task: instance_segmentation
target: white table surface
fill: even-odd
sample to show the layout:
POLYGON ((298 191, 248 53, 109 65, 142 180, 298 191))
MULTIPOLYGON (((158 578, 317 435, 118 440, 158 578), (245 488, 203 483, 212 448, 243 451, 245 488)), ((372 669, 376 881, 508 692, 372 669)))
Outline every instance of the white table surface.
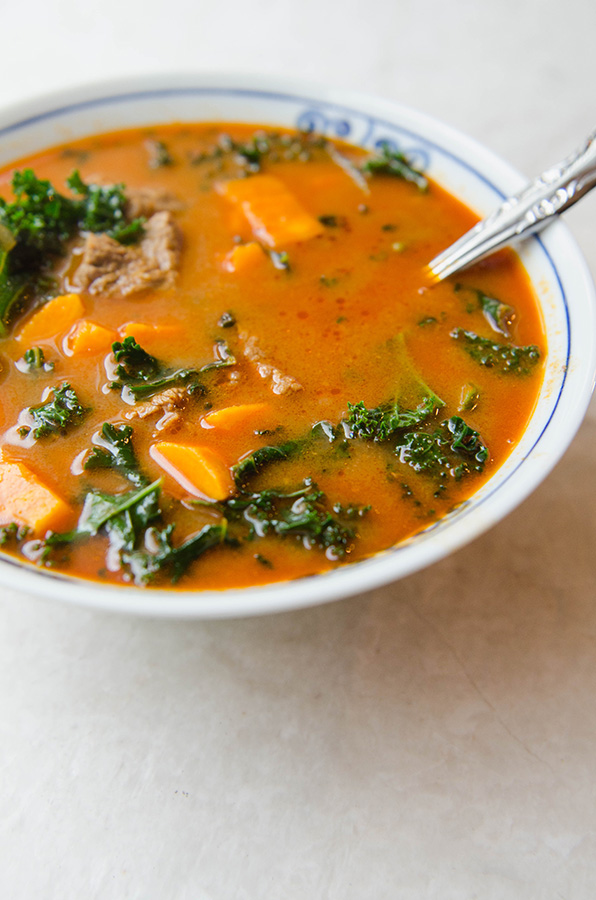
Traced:
MULTIPOLYGON (((201 623, 146 621, 71 608, 4 589, 0 601, 0 897, 4 900, 320 900, 592 900, 596 892, 596 410, 594 403, 568 454, 534 495, 504 522, 453 557, 396 584, 329 606, 260 619, 201 623)), ((82 80, 150 71, 208 69, 287 74, 370 90, 420 108, 474 135, 530 176, 565 155, 595 126, 594 45, 596 6, 592 0, 495 0, 490 6, 475 0, 255 0, 220 3, 144 0, 34 0, 2 5, 1 100, 6 103, 82 80)), ((595 194, 566 216, 595 274, 595 194)))

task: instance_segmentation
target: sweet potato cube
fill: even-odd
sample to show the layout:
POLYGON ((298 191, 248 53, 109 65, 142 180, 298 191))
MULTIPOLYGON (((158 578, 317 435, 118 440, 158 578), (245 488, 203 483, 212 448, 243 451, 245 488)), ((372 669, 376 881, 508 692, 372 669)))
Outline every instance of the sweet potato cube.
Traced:
POLYGON ((76 324, 66 337, 65 344, 65 349, 68 354, 73 356, 90 355, 108 351, 118 335, 113 331, 88 320, 83 320, 76 324))
POLYGON ((17 340, 25 343, 31 344, 63 334, 80 318, 84 315, 84 307, 79 294, 71 293, 55 297, 37 310, 25 323, 16 336, 17 340))
POLYGON ((216 410, 207 414, 203 418, 203 425, 209 428, 216 428, 228 431, 240 427, 253 421, 260 421, 270 410, 269 404, 265 403, 254 403, 252 404, 235 405, 216 410))
POLYGON ((228 253, 224 261, 224 268, 230 272, 237 272, 248 271, 265 258, 261 246, 255 242, 249 242, 249 243, 237 245, 233 250, 228 253))
POLYGON ((172 341, 183 336, 183 328, 180 324, 156 325, 139 322, 128 322, 119 328, 119 335, 122 340, 130 336, 134 337, 137 342, 145 349, 149 350, 153 350, 169 346, 172 341))
POLYGON ((211 500, 223 500, 231 494, 234 487, 232 477, 229 469, 219 455, 209 447, 183 445, 164 441, 151 445, 150 456, 190 494, 211 500))
POLYGON ((0 450, 0 521, 5 524, 12 522, 29 526, 36 536, 43 536, 47 530, 59 530, 67 526, 72 514, 70 506, 41 481, 24 463, 9 458, 0 450))
POLYGON ((236 179, 221 183, 218 187, 219 192, 242 210, 256 238, 271 247, 285 247, 290 244, 309 239, 321 234, 323 230, 321 223, 306 210, 298 200, 278 178, 268 175, 256 175, 249 178, 236 179))

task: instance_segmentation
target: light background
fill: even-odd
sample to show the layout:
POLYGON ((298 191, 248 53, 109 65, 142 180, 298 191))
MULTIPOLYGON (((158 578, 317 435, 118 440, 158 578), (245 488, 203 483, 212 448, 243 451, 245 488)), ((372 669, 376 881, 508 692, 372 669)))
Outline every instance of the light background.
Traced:
MULTIPOLYGON (((538 491, 506 521, 456 555, 399 583, 331 606, 264 619, 190 624, 141 621, 64 607, 3 589, 0 602, 0 896, 9 900, 370 900, 593 900, 596 886, 596 415, 594 404, 564 460, 538 491)), ((288 75, 376 93, 422 109, 471 134, 530 176, 566 155, 595 127, 594 54, 596 7, 592 0, 497 0, 489 5, 475 0, 343 0, 228 0, 220 3, 143 0, 5 3, 1 15, 0 98, 3 104, 81 81, 154 71, 213 70, 288 75)), ((566 215, 595 274, 595 194, 566 215)))

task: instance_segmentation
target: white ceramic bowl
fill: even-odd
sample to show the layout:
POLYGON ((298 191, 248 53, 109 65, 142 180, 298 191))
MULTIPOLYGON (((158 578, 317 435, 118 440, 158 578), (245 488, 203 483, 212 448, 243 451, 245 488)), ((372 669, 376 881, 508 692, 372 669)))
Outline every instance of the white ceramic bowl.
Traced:
MULTIPOLYGON (((344 566, 323 575, 263 587, 222 591, 173 591, 105 586, 35 568, 4 556, 0 562, 0 583, 33 593, 100 608, 155 616, 205 618, 253 615, 305 607, 359 593, 400 578, 434 562, 481 534, 519 504, 539 483, 561 457, 580 424, 590 398, 596 367, 596 306, 594 290, 585 262, 564 224, 555 222, 541 238, 529 239, 520 255, 535 287, 542 310, 548 345, 546 374, 537 407, 518 447, 470 501, 414 538, 366 560, 344 566)), ((0 163, 79 137, 126 127, 176 121, 233 121, 307 128, 369 148, 387 140, 412 157, 428 174, 482 216, 489 212, 507 195, 519 189, 526 180, 487 149, 445 125, 415 111, 387 101, 358 94, 274 79, 215 75, 178 75, 141 78, 72 89, 16 106, 0 114, 0 163)))

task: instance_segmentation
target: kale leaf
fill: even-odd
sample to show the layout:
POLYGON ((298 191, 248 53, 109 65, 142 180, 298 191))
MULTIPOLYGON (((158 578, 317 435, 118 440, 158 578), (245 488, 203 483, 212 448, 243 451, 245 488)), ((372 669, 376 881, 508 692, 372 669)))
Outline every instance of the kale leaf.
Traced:
POLYGON ((460 343, 473 360, 479 364, 488 368, 492 368, 503 374, 528 375, 541 358, 540 349, 535 345, 521 346, 497 343, 488 338, 480 336, 472 331, 456 328, 451 333, 451 337, 460 343))
POLYGON ((34 425, 33 430, 33 435, 35 439, 54 434, 64 434, 67 429, 80 423, 89 410, 82 406, 76 393, 69 383, 65 382, 53 390, 53 399, 49 400, 40 406, 28 408, 28 412, 32 416, 34 425))
POLYGON ((116 341, 112 345, 112 351, 116 364, 114 372, 119 385, 140 381, 147 381, 161 370, 161 366, 157 359, 151 355, 138 344, 133 336, 127 336, 123 342, 116 341))
POLYGON ((515 318, 515 311, 513 307, 487 294, 479 289, 467 288, 458 283, 454 288, 456 292, 461 293, 465 296, 471 294, 474 298, 475 302, 470 305, 470 312, 476 306, 480 307, 486 319, 494 330, 508 339, 511 334, 511 326, 515 318))
POLYGON ((259 448, 246 456, 232 468, 232 474, 237 487, 241 490, 245 488, 248 480, 259 473, 273 462, 285 460, 294 455, 303 447, 305 441, 293 440, 278 446, 272 445, 259 448))
POLYGON ((479 434, 469 426, 459 416, 454 416, 442 422, 439 427, 431 431, 422 431, 406 432, 400 439, 395 448, 395 453, 402 463, 409 465, 417 472, 425 473, 437 479, 441 488, 446 487, 448 477, 458 479, 473 472, 482 472, 489 453, 479 434))
POLYGON ((114 424, 106 422, 102 427, 100 434, 94 437, 95 445, 92 452, 84 464, 84 469, 113 468, 120 472, 136 487, 143 487, 150 481, 140 470, 139 463, 132 444, 133 427, 123 424, 114 424))
POLYGON ((367 410, 363 402, 355 404, 348 403, 349 413, 347 423, 353 436, 381 442, 389 440, 395 432, 418 425, 427 419, 437 408, 437 398, 433 395, 429 395, 413 410, 401 409, 398 403, 388 404, 367 410))
POLYGON ((22 360, 17 361, 17 367, 23 372, 29 373, 50 372, 54 370, 54 362, 46 362, 44 352, 41 347, 33 347, 25 350, 22 360))
POLYGON ((332 511, 328 506, 326 496, 311 479, 306 479, 301 488, 288 492, 272 489, 252 493, 244 492, 225 501, 226 514, 231 523, 240 521, 249 525, 249 539, 273 535, 283 538, 295 537, 308 549, 316 548, 324 551, 329 559, 342 560, 351 549, 357 534, 353 527, 347 521, 366 514, 371 507, 353 507, 345 508, 336 503, 332 511))
POLYGON ((79 173, 76 169, 67 180, 68 187, 75 193, 80 195, 83 199, 75 202, 77 210, 76 224, 81 231, 102 232, 123 244, 135 243, 143 234, 144 218, 137 218, 131 222, 127 222, 126 213, 127 200, 124 191, 124 184, 116 184, 104 186, 94 184, 85 184, 79 173))
POLYGON ((89 491, 86 495, 82 511, 75 530, 65 533, 54 533, 46 538, 45 543, 48 548, 73 542, 81 538, 94 536, 103 530, 108 536, 111 549, 119 554, 123 551, 132 551, 140 542, 141 537, 149 525, 160 516, 159 497, 162 480, 160 479, 141 488, 118 495, 114 495, 96 490, 89 491))
POLYGON ((148 529, 148 538, 158 549, 153 553, 141 549, 122 553, 122 560, 128 566, 136 584, 142 585, 152 580, 158 572, 169 572, 172 583, 176 583, 184 574, 192 563, 207 551, 221 544, 226 537, 227 523, 224 518, 219 523, 206 525, 196 534, 192 536, 176 547, 171 544, 171 536, 174 526, 170 525, 161 530, 154 528, 148 529))
POLYGON ((231 352, 226 341, 218 339, 214 345, 215 359, 196 369, 182 368, 171 370, 144 350, 136 341, 133 336, 129 336, 122 342, 117 341, 111 345, 116 365, 114 369, 115 378, 109 386, 114 389, 122 388, 122 397, 128 402, 135 402, 148 398, 169 388, 182 384, 189 384, 189 392, 199 391, 204 392, 205 388, 200 381, 200 374, 236 365, 236 359, 231 352))

